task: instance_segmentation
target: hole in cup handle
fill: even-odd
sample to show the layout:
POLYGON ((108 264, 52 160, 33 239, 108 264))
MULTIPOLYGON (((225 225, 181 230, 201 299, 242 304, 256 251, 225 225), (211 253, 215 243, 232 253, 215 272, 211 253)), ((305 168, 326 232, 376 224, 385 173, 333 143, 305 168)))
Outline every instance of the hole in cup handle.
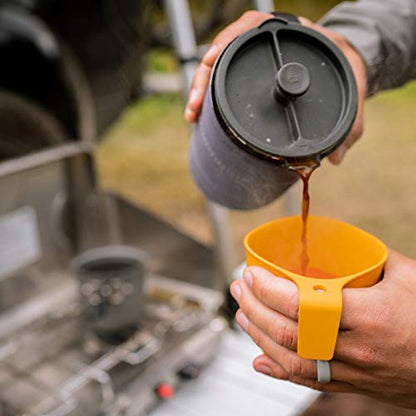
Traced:
POLYGON ((304 358, 319 360, 329 360, 333 357, 342 313, 342 290, 345 282, 334 280, 316 281, 320 279, 310 279, 311 282, 303 280, 298 282, 299 298, 298 337, 298 355, 304 358))

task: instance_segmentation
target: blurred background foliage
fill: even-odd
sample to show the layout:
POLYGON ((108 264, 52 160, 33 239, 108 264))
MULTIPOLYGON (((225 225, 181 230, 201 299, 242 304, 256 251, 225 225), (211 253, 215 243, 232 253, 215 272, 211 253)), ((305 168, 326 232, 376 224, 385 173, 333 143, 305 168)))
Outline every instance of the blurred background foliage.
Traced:
MULTIPOLYGON (((409 83, 406 87, 383 93, 367 101, 365 112, 365 133, 359 142, 350 150, 341 166, 332 166, 326 160, 311 179, 311 211, 315 214, 328 216, 350 222, 380 237, 391 247, 416 258, 416 116, 416 83, 409 83)), ((206 243, 213 242, 206 214, 204 199, 193 183, 188 171, 188 147, 192 129, 183 120, 184 101, 179 93, 158 95, 150 94, 134 103, 130 107, 108 133, 98 148, 98 165, 102 182, 105 187, 113 190, 156 213, 191 235, 206 243)), ((226 1, 191 1, 200 43, 208 43, 225 24, 234 20, 245 10, 250 8, 250 2, 226 1)), ((146 62, 148 71, 162 73, 174 73, 179 69, 176 60, 169 48, 169 33, 162 7, 156 2, 149 16, 149 25, 155 30, 150 39, 146 62)), ((285 197, 266 207, 252 212, 235 212, 231 214, 232 227, 239 261, 243 259, 242 238, 248 230, 266 221, 285 215, 285 197)), ((276 8, 318 20, 326 11, 339 2, 327 0, 283 0, 276 3, 276 8)), ((300 211, 300 188, 297 184, 296 194, 300 211)))

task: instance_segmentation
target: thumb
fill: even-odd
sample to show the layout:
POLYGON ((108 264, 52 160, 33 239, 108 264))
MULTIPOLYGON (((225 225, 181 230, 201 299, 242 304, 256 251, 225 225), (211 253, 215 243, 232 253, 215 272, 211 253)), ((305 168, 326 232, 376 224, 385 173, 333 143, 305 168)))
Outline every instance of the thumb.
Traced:
POLYGON ((389 254, 384 270, 384 277, 383 281, 387 282, 393 280, 405 280, 407 281, 415 279, 416 275, 416 261, 401 254, 394 250, 389 249, 389 254))
POLYGON ((385 293, 392 278, 392 270, 394 275, 396 273, 396 269, 406 257, 405 257, 393 250, 390 250, 388 259, 385 267, 383 280, 372 286, 368 287, 343 288, 343 307, 342 312, 341 327, 349 329, 356 327, 363 317, 368 314, 368 310, 373 309, 369 306, 380 304, 382 298, 385 297, 385 293))

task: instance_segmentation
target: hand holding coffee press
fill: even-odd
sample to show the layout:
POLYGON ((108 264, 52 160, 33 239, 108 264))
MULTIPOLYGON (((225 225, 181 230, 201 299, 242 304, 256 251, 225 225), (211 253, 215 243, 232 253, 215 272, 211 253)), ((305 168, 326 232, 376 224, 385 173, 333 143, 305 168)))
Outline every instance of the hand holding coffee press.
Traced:
POLYGON ((296 18, 284 16, 265 20, 260 25, 237 37, 224 49, 215 62, 199 119, 195 127, 190 149, 190 168, 196 183, 210 200, 233 209, 251 209, 263 206, 280 196, 296 181, 297 175, 287 168, 300 163, 318 163, 342 144, 352 128, 356 117, 359 102, 354 74, 346 58, 336 45, 319 32, 301 25, 296 18))
MULTIPOLYGON (((201 111, 203 102, 208 86, 213 66, 217 58, 228 45, 237 36, 257 26, 274 16, 271 14, 252 10, 244 13, 241 17, 218 34, 213 41, 211 46, 204 56, 200 64, 194 77, 185 112, 185 120, 191 123, 197 121, 201 111)), ((332 41, 343 53, 351 66, 354 73, 358 91, 358 106, 357 115, 351 130, 345 140, 328 158, 333 164, 339 164, 342 160, 347 150, 361 137, 363 130, 363 109, 367 91, 367 86, 366 67, 361 56, 354 47, 350 44, 341 36, 335 32, 314 23, 303 17, 298 17, 299 21, 303 25, 319 32, 332 41)))

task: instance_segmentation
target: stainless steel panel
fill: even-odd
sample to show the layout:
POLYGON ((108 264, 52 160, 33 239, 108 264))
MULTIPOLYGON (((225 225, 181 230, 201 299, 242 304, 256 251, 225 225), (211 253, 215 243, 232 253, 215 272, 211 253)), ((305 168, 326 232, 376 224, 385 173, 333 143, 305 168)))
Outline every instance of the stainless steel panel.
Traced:
POLYGON ((149 267, 152 272, 182 280, 206 287, 214 287, 214 274, 215 270, 214 257, 211 249, 182 233, 169 224, 165 222, 148 212, 120 197, 114 195, 121 221, 122 233, 125 243, 139 247, 149 254, 149 267))

